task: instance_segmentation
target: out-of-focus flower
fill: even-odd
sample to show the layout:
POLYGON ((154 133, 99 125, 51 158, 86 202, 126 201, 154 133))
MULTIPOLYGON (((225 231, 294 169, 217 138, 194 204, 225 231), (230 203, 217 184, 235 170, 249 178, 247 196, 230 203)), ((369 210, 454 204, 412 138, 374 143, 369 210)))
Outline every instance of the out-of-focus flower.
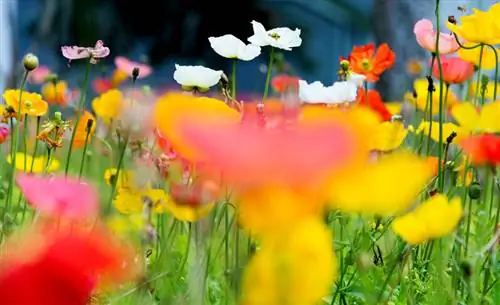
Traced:
POLYGON ((94 116, 88 111, 84 111, 81 116, 78 124, 76 128, 75 136, 72 144, 74 148, 82 148, 85 144, 85 139, 89 143, 93 134, 94 134, 96 127, 96 120, 94 116), (88 138, 87 136, 88 133, 88 138))
POLYGON ((310 84, 302 80, 298 80, 299 88, 299 98, 303 103, 320 104, 339 104, 348 102, 352 102, 356 100, 358 86, 357 81, 349 81, 351 80, 334 82, 332 86, 325 87, 321 82, 317 81, 310 84))
POLYGON ((120 284, 136 278, 140 269, 138 265, 133 261, 134 257, 133 252, 119 243, 106 232, 97 228, 90 232, 80 229, 77 225, 73 225, 69 231, 63 230, 50 230, 43 228, 33 228, 21 235, 13 237, 6 246, 0 264, 0 298, 5 305, 86 305, 95 289, 101 285, 120 284), (30 287, 27 294, 26 285, 30 287), (64 289, 60 284, 64 282, 64 289))
POLYGON ((406 152, 401 152, 381 157, 376 162, 365 164, 358 169, 354 169, 342 175, 342 177, 333 181, 330 190, 331 196, 330 200, 333 206, 345 212, 354 212, 384 215, 393 215, 405 211, 413 202, 419 193, 424 189, 426 185, 433 176, 433 168, 429 165, 428 161, 406 152))
POLYGON ((239 59, 245 61, 250 61, 260 55, 261 51, 260 46, 252 44, 247 45, 242 41, 233 35, 228 34, 218 37, 209 37, 208 39, 213 50, 218 54, 223 57, 233 59, 239 59))
POLYGON ((422 62, 416 59, 411 59, 413 60, 408 61, 407 66, 407 71, 410 75, 415 76, 420 76, 422 73, 424 68, 422 62))
POLYGON ((44 85, 41 90, 42 95, 45 101, 51 104, 54 104, 64 106, 67 104, 68 86, 67 82, 63 81, 58 81, 57 83, 49 82, 44 85))
POLYGON ((120 188, 116 197, 113 202, 114 205, 117 210, 124 214, 130 214, 139 213, 144 210, 145 198, 149 199, 153 203, 152 210, 155 213, 164 213, 166 210, 166 204, 170 199, 163 189, 158 189, 148 188, 140 190, 141 189, 136 189, 120 188))
POLYGON ((29 204, 41 213, 48 214, 76 219, 86 218, 97 214, 99 206, 97 194, 94 188, 90 185, 79 180, 62 176, 50 177, 52 178, 22 174, 16 177, 16 181, 29 204))
MULTIPOLYGON (((405 94, 405 100, 409 101, 414 105, 420 110, 429 112, 430 108, 430 105, 427 105, 428 87, 428 81, 425 79, 417 79, 414 83, 414 92, 405 94), (428 109, 425 108, 428 107, 428 109)), ((435 90, 432 95, 432 115, 435 115, 439 113, 439 102, 440 98, 439 94, 440 88, 440 84, 437 82, 434 84, 435 90)), ((445 102, 445 106, 446 108, 458 102, 456 95, 450 90, 448 94, 448 98, 445 101, 444 93, 443 94, 443 99, 445 102)), ((446 90, 443 88, 443 92, 446 90)))
POLYGON ((467 163, 467 158, 464 154, 462 157, 462 161, 459 166, 455 167, 454 170, 456 172, 457 176, 457 186, 468 186, 472 183, 474 176, 473 177, 473 172, 471 168, 467 168, 468 162, 467 163))
POLYGON ((107 79, 103 78, 97 78, 92 82, 92 86, 95 92, 99 94, 101 94, 105 93, 110 90, 114 88, 114 87, 111 81, 107 79))
POLYGON ((9 136, 10 132, 10 128, 8 124, 4 123, 0 123, 0 144, 4 143, 7 139, 9 136))
POLYGON ((104 175, 104 180, 107 185, 111 186, 116 180, 116 185, 117 189, 121 189, 123 188, 128 189, 133 188, 135 184, 134 181, 135 181, 134 172, 125 169, 121 169, 119 174, 117 177, 117 169, 115 168, 110 168, 105 170, 104 175))
MULTIPOLYGON (((24 91, 23 90, 20 115, 21 120, 26 114, 29 116, 43 116, 47 112, 48 108, 48 104, 42 99, 41 95, 24 91)), ((7 105, 12 107, 15 112, 19 111, 19 106, 20 90, 9 89, 3 93, 3 97, 7 105)))
POLYGON ((112 120, 116 120, 120 114, 123 108, 124 104, 124 99, 123 95, 120 91, 116 89, 112 89, 103 94, 92 101, 92 107, 97 116, 101 119, 107 124, 111 124, 112 120))
POLYGON ((104 46, 104 43, 100 40, 96 42, 95 47, 90 47, 68 46, 62 46, 61 49, 62 55, 70 61, 80 59, 89 58, 91 63, 96 64, 98 59, 107 57, 110 53, 110 49, 104 46))
POLYGON ((225 122, 230 126, 239 125, 240 118, 240 114, 222 101, 216 99, 204 97, 195 97, 188 95, 173 93, 169 93, 159 98, 154 111, 156 127, 170 142, 175 150, 183 157, 189 160, 198 160, 202 156, 203 152, 190 145, 179 128, 183 116, 188 115, 191 117, 197 117, 205 122, 211 120, 215 123, 219 124, 225 122))
POLYGON ((27 79, 30 83, 35 84, 43 84, 46 80, 47 76, 51 75, 51 70, 47 67, 42 65, 40 66, 39 66, 34 70, 29 73, 27 79))
POLYGON ((408 130, 404 128, 404 124, 398 121, 392 122, 387 121, 382 123, 373 131, 373 135, 371 147, 374 150, 385 152, 391 151, 397 148, 402 144, 408 133, 408 130))
POLYGON ((366 92, 363 88, 359 88, 358 91, 357 104, 362 106, 367 107, 378 113, 383 121, 389 121, 393 114, 388 110, 381 97, 378 91, 374 90, 368 90, 368 100, 366 96, 366 92))
MULTIPOLYGON (((19 153, 19 151, 16 155, 16 162, 15 166, 16 170, 23 171, 30 173, 43 173, 47 167, 47 172, 53 172, 60 168, 60 163, 57 159, 51 158, 50 165, 47 166, 47 161, 48 161, 46 156, 38 156, 34 158, 32 155, 26 154, 26 158, 24 153, 19 153), (31 165, 33 162, 33 167, 31 171, 31 165)), ((7 162, 11 165, 11 156, 10 153, 7 157, 7 162)))
POLYGON ((318 220, 310 219, 299 223, 290 231, 283 235, 268 237, 264 240, 261 247, 252 258, 245 270, 243 281, 243 305, 266 305, 277 304, 300 305, 311 305, 318 304, 323 296, 330 290, 331 284, 337 277, 337 266, 331 244, 332 236, 327 227, 318 220))
MULTIPOLYGON (((481 56, 481 48, 477 47, 479 48, 469 49, 461 48, 457 53, 460 58, 477 66, 481 64, 481 68, 485 70, 493 70, 496 66, 496 60, 494 52, 490 47, 484 47, 481 56)), ((465 43, 465 47, 470 47, 474 45, 473 43, 465 43)), ((500 49, 496 48, 497 53, 500 52, 500 49)))
MULTIPOLYGON (((468 95, 469 97, 473 97, 477 94, 481 94, 481 88, 482 84, 480 82, 479 87, 477 86, 477 82, 470 82, 470 84, 468 88, 468 95), (475 92, 477 87, 479 91, 480 92, 475 92)), ((484 94, 485 94, 485 99, 488 99, 493 100, 494 98, 494 88, 495 82, 493 81, 489 81, 486 86, 484 94)), ((500 92, 500 84, 497 90, 498 92, 499 94, 500 92)))
MULTIPOLYGON (((455 143, 459 142, 471 132, 467 129, 450 122, 442 123, 442 142, 444 143, 449 136, 453 133, 457 134, 454 141, 455 143)), ((430 132, 430 138, 436 142, 440 142, 439 135, 439 121, 432 121, 432 130, 431 127, 431 123, 428 121, 422 121, 419 126, 415 131, 416 135, 422 133, 426 136, 429 136, 429 130, 430 132)))
MULTIPOLYGON (((474 73, 474 65, 458 57, 445 57, 441 56, 440 58, 441 64, 443 81, 447 84, 460 84, 471 78, 474 73)), ((434 77, 436 77, 438 80, 440 76, 439 70, 439 66, 436 59, 432 70, 434 77)))
POLYGON ((106 224, 109 229, 113 232, 121 236, 128 237, 129 234, 137 234, 143 229, 144 225, 144 217, 140 214, 136 214, 126 215, 116 214, 107 219, 106 224))
POLYGON ((438 33, 434 29, 433 25, 431 21, 427 19, 421 19, 415 24, 414 28, 414 32, 417 41, 420 46, 431 53, 435 53, 439 50, 439 54, 450 54, 456 52, 460 47, 457 42, 454 36, 450 34, 443 33, 439 33, 439 45, 436 49, 436 40, 438 33))
POLYGON ((467 102, 457 104, 451 107, 451 113, 454 119, 459 123, 461 127, 471 132, 478 132, 493 133, 500 132, 500 123, 499 119, 500 115, 500 100, 495 102, 484 104, 480 110, 470 103, 465 103, 467 102))
POLYGON ((359 74, 365 75, 367 81, 372 82, 377 81, 382 73, 386 70, 392 67, 395 61, 395 53, 391 50, 387 44, 381 44, 376 51, 373 43, 371 43, 366 45, 353 47, 352 51, 348 59, 349 60, 352 71, 359 74))
POLYGON ((408 243, 413 245, 422 243, 428 240, 444 237, 454 231, 462 217, 462 208, 460 198, 455 198, 448 202, 448 197, 439 193, 420 205, 414 210, 405 215, 395 218, 391 225, 392 229, 408 243))
POLYGON ((183 221, 193 222, 208 215, 212 210, 215 205, 216 196, 211 189, 211 184, 207 181, 188 186, 183 184, 178 184, 174 183, 170 185, 171 200, 166 203, 166 209, 177 219, 183 221))
POLYGON ((262 47, 267 46, 271 46, 280 49, 291 51, 291 48, 298 47, 302 44, 301 33, 300 29, 291 30, 290 28, 283 27, 275 28, 270 30, 266 30, 262 24, 256 21, 252 21, 251 23, 253 27, 254 35, 248 38, 248 41, 253 44, 262 47))
POLYGON ((122 56, 119 56, 115 58, 115 64, 118 70, 126 74, 128 77, 132 77, 133 71, 135 68, 139 69, 138 79, 142 79, 147 77, 152 74, 153 70, 152 70, 151 66, 144 64, 132 61, 127 58, 122 56))
POLYGON ((473 9, 473 13, 470 15, 460 17, 461 25, 455 24, 447 21, 447 27, 459 37, 463 38, 469 42, 476 43, 496 44, 500 43, 500 26, 497 21, 497 19, 500 13, 500 4, 496 3, 490 7, 490 9, 486 12, 477 9, 473 9))
POLYGON ((299 79, 298 77, 282 74, 284 75, 279 75, 274 77, 271 82, 271 85, 274 90, 279 93, 284 93, 287 89, 291 88, 293 89, 298 88, 299 84, 299 79))
POLYGON ((152 120, 155 96, 148 96, 139 91, 139 97, 137 92, 129 92, 125 91, 121 110, 117 118, 115 118, 117 122, 117 127, 121 133, 128 135, 131 140, 140 138, 141 140, 152 133, 154 129, 154 122, 152 120))
POLYGON ((175 67, 176 69, 173 75, 174 80, 183 87, 184 90, 191 90, 194 88, 202 92, 207 91, 211 87, 217 84, 220 80, 222 76, 223 72, 222 70, 213 70, 209 68, 202 66, 183 66, 176 64, 175 67))
POLYGON ((472 164, 479 165, 490 165, 495 166, 500 163, 500 137, 496 135, 492 134, 482 134, 480 135, 472 136, 461 141, 459 144, 467 155, 468 155, 472 164))
MULTIPOLYGON (((117 67, 113 73, 111 77, 110 83, 112 88, 116 88, 117 87, 127 80, 128 78, 132 76, 133 69, 128 75, 128 72, 130 71, 125 72, 121 70, 117 67)), ((149 76, 152 72, 152 68, 150 68, 151 70, 149 74, 149 76)), ((147 76, 142 76, 145 77, 147 76)))

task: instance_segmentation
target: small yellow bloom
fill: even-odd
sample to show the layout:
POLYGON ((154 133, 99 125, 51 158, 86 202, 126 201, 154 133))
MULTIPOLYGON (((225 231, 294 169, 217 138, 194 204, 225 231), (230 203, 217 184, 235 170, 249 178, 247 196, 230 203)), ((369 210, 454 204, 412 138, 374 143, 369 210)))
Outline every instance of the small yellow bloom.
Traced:
POLYGON ((107 168, 104 174, 104 179, 107 185, 111 186, 115 178, 116 180, 117 178, 116 185, 117 189, 123 189, 121 188, 128 189, 133 188, 135 187, 134 180, 134 176, 132 171, 124 169, 121 169, 120 172, 119 177, 116 177, 117 172, 117 168, 107 168))
POLYGON ((461 164, 458 167, 454 169, 457 173, 457 186, 463 186, 464 184, 464 177, 465 179, 465 186, 469 186, 472 183, 473 179, 473 173, 472 168, 468 168, 468 170, 466 166, 467 164, 467 157, 463 155, 461 164))
POLYGON ((68 90, 68 86, 67 82, 63 81, 60 81, 55 84, 53 82, 49 82, 44 85, 43 86, 41 90, 42 95, 44 99, 48 102, 52 104, 61 105, 63 106, 67 104, 66 95, 68 90))
POLYGON ((121 84, 128 79, 129 75, 126 73, 118 69, 116 69, 113 73, 112 77, 111 78, 111 82, 113 86, 113 87, 117 87, 121 84))
POLYGON ((143 227, 144 223, 143 218, 141 214, 133 214, 131 215, 115 215, 109 218, 106 222, 107 226, 114 232, 119 235, 123 236, 140 231, 143 227))
MULTIPOLYGON (((17 170, 26 172, 31 173, 43 173, 47 165, 47 156, 38 156, 34 158, 32 155, 27 154, 25 159, 25 154, 17 152, 16 155, 16 162, 15 166, 17 170), (33 162, 33 170, 30 169, 33 162), (26 171, 25 168, 25 163, 26 165, 26 171)), ((52 157, 49 167, 47 168, 47 172, 53 172, 59 169, 60 165, 59 161, 53 158, 52 157)), ((10 153, 7 157, 7 162, 11 165, 11 158, 10 153)))
POLYGON ((372 138, 372 142, 371 149, 385 152, 393 150, 399 147, 407 136, 408 132, 404 127, 403 122, 382 122, 374 131, 374 137, 372 138))
POLYGON ((214 206, 216 202, 211 202, 207 204, 201 204, 196 207, 190 207, 192 206, 178 204, 172 200, 168 200, 165 205, 165 209, 170 213, 177 219, 181 221, 194 222, 201 218, 205 217, 210 213, 214 206))
POLYGON ((109 124, 112 120, 117 118, 120 114, 124 106, 124 98, 122 93, 119 90, 113 89, 104 93, 100 96, 96 98, 92 101, 92 106, 94 111, 98 117, 102 119, 105 123, 109 124))
POLYGON ((448 199, 445 195, 439 194, 434 196, 419 206, 411 212, 395 219, 391 226, 395 232, 410 244, 414 245, 422 243, 428 240, 444 237, 454 231, 460 220, 463 212, 460 198, 455 198, 448 202, 448 199))
POLYGON ((94 132, 95 132, 96 126, 96 120, 94 116, 89 112, 88 111, 84 111, 81 116, 77 127, 76 128, 75 137, 73 143, 73 148, 80 148, 84 146, 85 144, 85 140, 87 137, 87 133, 89 133, 88 140, 87 138, 87 143, 89 143, 94 132), (87 126, 88 128, 89 121, 93 121, 91 127, 89 132, 87 126))
POLYGON ((462 103, 454 105, 451 109, 451 113, 454 119, 459 123, 461 127, 471 131, 472 132, 480 132, 493 133, 500 132, 500 101, 485 104, 480 110, 470 103, 462 103))
MULTIPOLYGON (((41 95, 34 93, 23 91, 22 98, 21 109, 20 114, 22 117, 27 114, 29 116, 43 116, 48 110, 48 104, 42 99, 41 95)), ((7 90, 3 93, 3 97, 7 105, 12 107, 15 112, 18 112, 19 108, 19 104, 20 90, 7 90)))
MULTIPOLYGON (((453 141, 453 143, 458 143, 470 134, 470 131, 457 125, 453 123, 443 123, 443 128, 442 139, 443 143, 446 141, 447 137, 451 135, 453 131, 457 133, 457 135, 453 141)), ((422 133, 426 136, 429 136, 429 130, 431 131, 430 134, 431 139, 435 141, 435 142, 439 142, 439 121, 432 121, 432 130, 431 125, 429 121, 422 121, 417 129, 415 133, 418 134, 422 133)))
POLYGON ((428 182, 434 175, 434 168, 427 160, 406 152, 399 152, 381 157, 378 161, 366 164, 358 169, 354 169, 333 181, 330 190, 330 201, 333 208, 337 208, 344 212, 375 214, 389 216, 405 211, 413 202, 417 196, 425 187, 428 182))
MULTIPOLYGON (((413 93, 409 93, 405 94, 405 100, 409 101, 413 104, 420 110, 430 112, 430 105, 427 106, 428 87, 428 83, 427 79, 417 79, 414 83, 414 89, 416 94, 415 98, 413 93), (425 108, 428 107, 428 109, 425 108)), ((435 82, 434 85, 436 91, 432 93, 432 115, 437 115, 439 112, 439 93, 440 87, 439 82, 435 82)), ((445 102, 445 108, 450 105, 454 104, 458 102, 456 95, 450 90, 448 94, 448 98, 445 102)), ((444 94, 445 88, 443 88, 443 100, 445 99, 444 94)))
POLYGON ((448 22, 447 27, 458 36, 468 41, 468 42, 477 43, 496 44, 500 43, 500 24, 497 19, 500 14, 500 5, 498 3, 494 5, 486 12, 473 8, 473 14, 460 17, 461 25, 455 24, 448 22))
POLYGON ((300 221, 293 230, 285 233, 267 237, 263 240, 262 247, 251 260, 245 269, 243 281, 243 296, 242 305, 275 305, 279 304, 296 305, 316 305, 331 290, 331 284, 336 278, 336 263, 332 249, 332 235, 326 226, 318 219, 300 221))
POLYGON ((118 190, 118 193, 116 197, 113 202, 116 209, 124 214, 130 214, 139 213, 144 210, 144 199, 147 198, 152 201, 152 213, 164 213, 166 210, 166 203, 171 200, 164 190, 160 189, 149 189, 141 190, 125 189, 123 188, 118 190))
MULTIPOLYGON (((458 56, 462 59, 475 65, 475 66, 479 66, 481 61, 481 67, 483 70, 493 70, 496 66, 496 60, 494 52, 491 48, 487 47, 483 47, 482 57, 482 61, 481 58, 481 48, 477 47, 479 48, 469 49, 460 48, 458 51, 458 56)), ((465 46, 469 47, 475 45, 472 43, 466 43, 465 46)), ((500 52, 500 49, 497 49, 497 52, 500 52)))
MULTIPOLYGON (((495 82, 493 81, 489 81, 486 87, 485 95, 485 99, 493 100, 494 98, 494 86, 495 82)), ((469 92, 469 96, 471 99, 475 97, 476 93, 477 82, 472 82, 469 86, 468 90, 469 92)), ((497 94, 500 98, 500 83, 498 83, 497 86, 497 94)), ((481 94, 481 84, 479 84, 479 88, 478 86, 479 92, 477 94, 481 94)), ((499 55, 500 57, 500 52, 499 55)))

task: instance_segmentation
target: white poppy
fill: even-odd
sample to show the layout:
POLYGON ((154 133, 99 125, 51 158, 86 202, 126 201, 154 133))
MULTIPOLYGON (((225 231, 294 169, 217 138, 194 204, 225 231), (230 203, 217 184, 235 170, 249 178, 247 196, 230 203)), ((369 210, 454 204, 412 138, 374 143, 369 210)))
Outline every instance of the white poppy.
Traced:
POLYGON ((259 56, 261 52, 261 48, 259 46, 251 44, 247 45, 242 41, 233 35, 228 34, 223 36, 217 37, 209 37, 208 39, 213 50, 218 54, 223 57, 233 59, 238 59, 246 61, 250 61, 259 56))
POLYGON ((255 21, 251 21, 254 31, 254 35, 248 38, 248 41, 254 44, 262 47, 268 45, 273 47, 290 51, 294 47, 298 47, 302 44, 302 40, 300 36, 302 30, 298 29, 292 30, 289 28, 284 27, 276 28, 267 31, 261 23, 255 21))
POLYGON ((174 80, 182 86, 186 88, 193 88, 195 87, 199 89, 206 90, 215 85, 219 82, 222 76, 223 71, 219 70, 215 70, 202 66, 182 66, 176 64, 175 67, 176 69, 173 76, 174 80))
POLYGON ((321 82, 317 81, 310 84, 303 80, 299 80, 299 99, 304 103, 309 103, 316 104, 314 103, 336 104, 348 102, 352 102, 356 100, 358 86, 355 82, 347 81, 336 82, 331 86, 326 87, 321 82))

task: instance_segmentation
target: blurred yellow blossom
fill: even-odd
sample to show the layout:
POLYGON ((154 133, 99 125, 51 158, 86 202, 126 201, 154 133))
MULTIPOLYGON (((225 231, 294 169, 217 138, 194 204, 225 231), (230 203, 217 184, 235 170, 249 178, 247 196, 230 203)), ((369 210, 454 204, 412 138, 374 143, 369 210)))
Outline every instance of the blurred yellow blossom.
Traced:
POLYGON ((113 202, 116 209, 124 214, 130 214, 139 213, 144 210, 144 204, 146 198, 152 201, 152 209, 153 213, 164 213, 166 210, 166 204, 170 199, 163 189, 153 189, 149 188, 142 190, 124 188, 118 189, 118 193, 113 202))
POLYGON ((165 209, 170 213, 178 220, 182 221, 193 222, 208 215, 214 207, 215 202, 211 202, 206 204, 200 204, 196 206, 183 205, 178 203, 173 200, 166 201, 165 209))
MULTIPOLYGON (((23 116, 27 114, 29 116, 43 116, 48 110, 48 104, 42 98, 40 94, 32 93, 23 91, 20 115, 23 116)), ((11 90, 7 90, 3 93, 3 97, 7 105, 12 107, 16 113, 19 109, 19 104, 20 90, 11 90)))
MULTIPOLYGON (((493 81, 489 81, 486 87, 485 95, 485 99, 493 100, 494 96, 494 88, 495 82, 493 81)), ((469 93, 467 94, 472 98, 476 96, 476 92, 477 82, 471 82, 468 89, 469 93)), ((497 84, 498 88, 497 89, 497 95, 500 94, 500 84, 497 84)), ((478 88, 479 90, 478 94, 482 93, 481 92, 481 85, 480 83, 478 88)))
POLYGON ((447 27, 459 37, 473 43, 477 43, 496 44, 500 43, 500 25, 497 21, 500 14, 500 2, 491 6, 487 12, 473 8, 473 13, 469 15, 460 17, 460 25, 449 22, 447 22, 447 27))
POLYGON ((300 221, 292 230, 282 234, 266 236, 263 241, 261 247, 253 257, 245 269, 242 287, 242 305, 275 305, 279 304, 296 305, 317 305, 323 297, 329 293, 332 281, 336 280, 336 263, 332 247, 332 236, 328 228, 318 218, 300 221))
POLYGON ((482 132, 491 133, 500 132, 500 101, 495 101, 497 102, 488 103, 482 106, 482 108, 476 107, 469 103, 462 103, 454 105, 451 109, 451 113, 454 119, 459 123, 461 127, 473 132, 482 132))
POLYGON ((110 124, 112 120, 117 118, 120 114, 123 108, 124 104, 124 99, 123 95, 120 91, 116 89, 112 89, 104 93, 92 101, 92 107, 97 116, 102 119, 105 123, 110 124))
MULTIPOLYGON (((484 70, 493 70, 496 66, 496 60, 494 51, 488 47, 484 47, 481 56, 481 48, 477 47, 479 48, 469 49, 460 48, 457 53, 460 58, 477 66, 481 63, 481 68, 484 70), (482 60, 481 58, 482 55, 482 60)), ((465 46, 470 47, 474 45, 473 43, 466 43, 465 46)), ((500 52, 498 48, 496 52, 500 52)))
POLYGON ((405 129, 403 123, 395 121, 397 122, 383 122, 373 131, 374 137, 372 138, 372 142, 371 149, 385 152, 393 150, 397 148, 402 144, 408 133, 408 130, 405 129))
POLYGON ((465 179, 465 186, 469 186, 472 183, 473 179, 473 173, 472 168, 467 168, 467 158, 464 154, 462 157, 462 161, 459 166, 454 169, 456 171, 457 175, 457 186, 463 186, 464 184, 464 177, 465 179))
MULTIPOLYGON (((414 83, 414 93, 405 93, 405 100, 410 102, 421 111, 426 111, 428 91, 428 83, 427 79, 417 79, 414 83)), ((440 87, 439 82, 434 82, 434 86, 436 91, 432 94, 432 115, 435 115, 439 113, 439 93, 440 87)), ((456 95, 450 90, 448 94, 448 98, 445 102, 447 106, 454 104, 458 102, 456 95)), ((431 109, 429 104, 427 111, 427 112, 431 109)), ((444 87, 442 91, 444 92, 444 87)), ((443 97, 444 100, 444 93, 443 97)))
POLYGON ((116 184, 117 189, 126 188, 133 188, 135 184, 133 183, 134 179, 134 177, 133 172, 129 170, 123 169, 120 170, 119 177, 116 177, 117 172, 117 168, 108 168, 104 173, 104 179, 107 185, 112 185, 115 179, 117 179, 116 184))
POLYGON ((414 210, 405 215, 396 218, 392 223, 391 227, 395 232, 410 244, 419 244, 429 240, 443 237, 454 231, 462 216, 462 207, 460 198, 455 198, 448 202, 448 199, 445 195, 439 194, 432 197, 420 205, 414 210))
POLYGON ((49 82, 45 83, 42 88, 41 91, 43 98, 49 103, 64 106, 67 102, 66 98, 67 96, 68 86, 67 82, 63 81, 58 81, 57 83, 49 82))
MULTIPOLYGON (((43 173, 47 165, 47 156, 38 156, 34 158, 32 155, 26 154, 26 159, 24 153, 19 153, 19 151, 16 155, 15 162, 16 162, 15 166, 17 170, 34 173, 43 173), (33 162, 33 168, 31 172, 31 165, 33 162), (26 164, 26 170, 24 169, 26 164)), ((60 162, 52 157, 51 162, 47 169, 47 172, 53 172, 60 168, 60 162)), ((11 156, 10 153, 7 157, 7 162, 11 165, 11 156)))
POLYGON ((122 236, 126 236, 130 234, 136 233, 142 229, 144 224, 143 217, 141 214, 122 215, 118 214, 112 216, 106 220, 107 226, 115 233, 122 236))
POLYGON ((87 143, 90 143, 92 136, 95 131, 96 127, 96 120, 94 116, 88 111, 84 111, 81 116, 78 124, 76 127, 75 136, 73 142, 73 148, 80 148, 85 145, 85 141, 87 138, 87 143), (90 130, 88 128, 90 124, 90 130), (86 137, 88 132, 88 138, 86 137))
MULTIPOLYGON (((452 135, 452 132, 456 132, 457 134, 456 138, 452 142, 457 143, 469 135, 469 130, 466 129, 453 123, 443 123, 442 127, 443 127, 442 141, 445 142, 448 136, 452 135)), ((435 121, 432 121, 432 130, 431 125, 429 121, 422 121, 414 133, 418 134, 422 133, 426 136, 429 136, 429 129, 430 131, 430 136, 433 141, 439 142, 439 122, 435 121)))

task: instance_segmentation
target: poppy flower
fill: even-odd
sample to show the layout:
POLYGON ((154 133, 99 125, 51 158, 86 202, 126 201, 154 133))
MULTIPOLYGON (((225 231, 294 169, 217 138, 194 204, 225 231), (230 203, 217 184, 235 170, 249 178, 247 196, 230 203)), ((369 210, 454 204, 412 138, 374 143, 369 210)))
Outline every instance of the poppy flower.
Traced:
MULTIPOLYGON (((457 53, 458 57, 478 67, 481 65, 481 69, 490 70, 494 69, 497 65, 495 53, 491 48, 487 47, 482 48, 469 48, 475 45, 474 43, 467 42, 463 45, 467 48, 460 48, 457 53)), ((500 52, 500 48, 496 48, 496 53, 500 52)))
POLYGON ((122 56, 119 56, 115 58, 115 63, 117 70, 121 71, 122 72, 126 75, 130 77, 132 77, 133 72, 135 68, 139 69, 139 73, 137 77, 138 79, 142 79, 147 77, 147 76, 151 75, 152 71, 152 68, 148 65, 132 61, 127 58, 122 56))
POLYGON ((395 54, 386 43, 380 45, 376 51, 373 43, 362 46, 354 46, 348 59, 353 72, 364 75, 366 76, 366 80, 370 82, 374 82, 378 80, 381 74, 386 70, 392 67, 395 61, 395 54))
POLYGON ((366 92, 363 88, 359 88, 358 91, 357 104, 362 106, 367 107, 378 113, 383 121, 388 121, 391 119, 392 115, 385 105, 378 91, 374 90, 368 90, 368 100, 366 96, 366 92))
POLYGON ((98 228, 90 232, 80 229, 77 225, 73 225, 69 231, 61 230, 50 230, 46 228, 36 227, 23 234, 8 241, 6 252, 0 262, 0 297, 3 305, 86 305, 95 289, 101 284, 118 284, 134 278, 138 274, 138 270, 132 259, 131 251, 120 244, 106 232, 98 228), (29 286, 29 293, 25 290, 29 286))
POLYGON ((111 81, 107 79, 103 78, 97 78, 92 82, 92 86, 95 92, 99 94, 102 94, 114 88, 114 87, 111 81))
POLYGON ((49 76, 51 72, 51 70, 47 67, 43 65, 39 66, 28 74, 28 78, 27 79, 30 83, 35 84, 43 84, 46 80, 47 76, 49 76))
MULTIPOLYGON (((427 19, 422 19, 417 22, 414 26, 414 33, 416 37, 417 43, 423 48, 428 51, 432 53, 436 53, 436 40, 438 34, 435 30, 431 21, 427 19)), ((450 34, 444 33, 439 33, 439 44, 438 48, 440 54, 450 54, 456 52, 460 47, 457 42, 454 36, 450 34)))
POLYGON ((48 105, 46 101, 43 100, 41 95, 39 94, 23 91, 21 105, 19 100, 20 96, 20 90, 14 90, 10 89, 3 92, 3 97, 7 105, 12 107, 16 113, 19 109, 20 105, 20 112, 21 120, 25 115, 37 117, 42 116, 47 113, 48 109, 48 105))
POLYGON ((94 188, 90 185, 79 180, 62 176, 46 177, 21 174, 16 177, 16 181, 27 201, 30 205, 42 213, 77 219, 87 218, 96 214, 99 206, 97 194, 94 188))
MULTIPOLYGON (((428 93, 428 80, 423 78, 415 80, 413 86, 415 92, 407 92, 404 99, 416 106, 419 110, 429 112, 430 110, 430 106, 427 99, 428 93)), ((441 91, 439 82, 434 82, 435 91, 432 95, 432 116, 439 114, 439 103, 440 99, 439 92, 441 91)), ((456 95, 450 90, 448 94, 448 97, 445 101, 445 107, 448 108, 452 105, 458 103, 458 99, 456 95)), ((443 87, 443 92, 445 90, 443 87)))
POLYGON ((116 89, 112 89, 104 93, 92 101, 92 107, 96 115, 101 119, 107 124, 110 124, 112 120, 117 119, 123 109, 124 105, 124 96, 120 91, 116 89))
POLYGON ((357 90, 359 83, 358 79, 350 79, 352 80, 334 82, 331 86, 324 86, 321 82, 317 81, 309 84, 305 81, 299 79, 299 89, 298 96, 303 103, 314 104, 340 104, 356 101, 357 90))
MULTIPOLYGON (((15 169, 21 171, 29 173, 43 173, 45 170, 49 173, 58 170, 60 166, 60 162, 56 159, 52 157, 50 164, 46 164, 48 160, 46 156, 38 156, 34 157, 31 155, 18 152, 16 155, 16 160, 15 169)), ((11 165, 11 156, 10 153, 7 157, 7 162, 11 165)))
POLYGON ((250 61, 259 56, 261 52, 261 48, 259 46, 252 44, 247 45, 242 41, 233 35, 228 34, 218 37, 209 37, 208 39, 213 50, 218 54, 223 57, 233 59, 237 59, 245 61, 250 61))
POLYGON ((73 60, 89 58, 92 64, 96 64, 98 59, 107 57, 110 53, 110 49, 104 46, 104 43, 100 40, 98 40, 95 45, 95 47, 90 47, 68 46, 62 46, 61 49, 62 55, 70 61, 73 60))
MULTIPOLYGON (((445 57, 441 56, 440 58, 443 81, 447 84, 460 84, 466 81, 471 78, 474 73, 474 65, 458 57, 445 57)), ((435 61, 432 70, 433 75, 438 79, 440 78, 439 67, 437 61, 435 61)))
POLYGON ((286 75, 279 75, 272 78, 271 85, 274 90, 279 93, 284 93, 287 89, 291 88, 297 90, 296 88, 298 88, 299 84, 299 78, 294 76, 286 75))
POLYGON ((0 123, 0 144, 4 143, 7 139, 10 133, 10 127, 8 124, 4 123, 0 123))
POLYGON ((223 72, 222 70, 215 70, 202 66, 183 66, 176 64, 175 67, 175 71, 173 75, 174 80, 183 87, 187 91, 191 90, 194 88, 202 92, 208 91, 210 87, 216 85, 220 80, 222 76, 223 72))
POLYGON ((85 141, 87 138, 87 142, 90 142, 92 136, 96 129, 96 120, 94 116, 88 111, 84 111, 81 116, 76 129, 74 139, 72 144, 74 148, 80 148, 85 145, 85 141))
POLYGON ((500 27, 498 24, 497 19, 500 12, 500 4, 496 3, 490 7, 488 11, 482 11, 478 9, 473 9, 473 13, 469 15, 460 17, 460 24, 458 24, 447 22, 447 28, 459 37, 464 39, 472 43, 481 43, 494 45, 500 43, 500 27))
POLYGON ((480 135, 472 136, 461 141, 459 145, 461 146, 464 151, 469 157, 472 163, 476 165, 490 165, 495 166, 500 163, 500 136, 492 134, 482 134, 480 135))
POLYGON ((49 82, 44 85, 41 90, 42 95, 45 100, 46 101, 51 104, 64 106, 67 104, 68 86, 67 82, 63 81, 58 81, 56 84, 49 82))
POLYGON ((262 24, 254 20, 251 23, 255 34, 248 38, 248 41, 255 45, 262 47, 269 46, 284 50, 291 51, 295 47, 299 47, 302 43, 301 34, 301 30, 297 28, 294 30, 289 29, 291 28, 283 27, 275 28, 270 30, 266 30, 262 24))

